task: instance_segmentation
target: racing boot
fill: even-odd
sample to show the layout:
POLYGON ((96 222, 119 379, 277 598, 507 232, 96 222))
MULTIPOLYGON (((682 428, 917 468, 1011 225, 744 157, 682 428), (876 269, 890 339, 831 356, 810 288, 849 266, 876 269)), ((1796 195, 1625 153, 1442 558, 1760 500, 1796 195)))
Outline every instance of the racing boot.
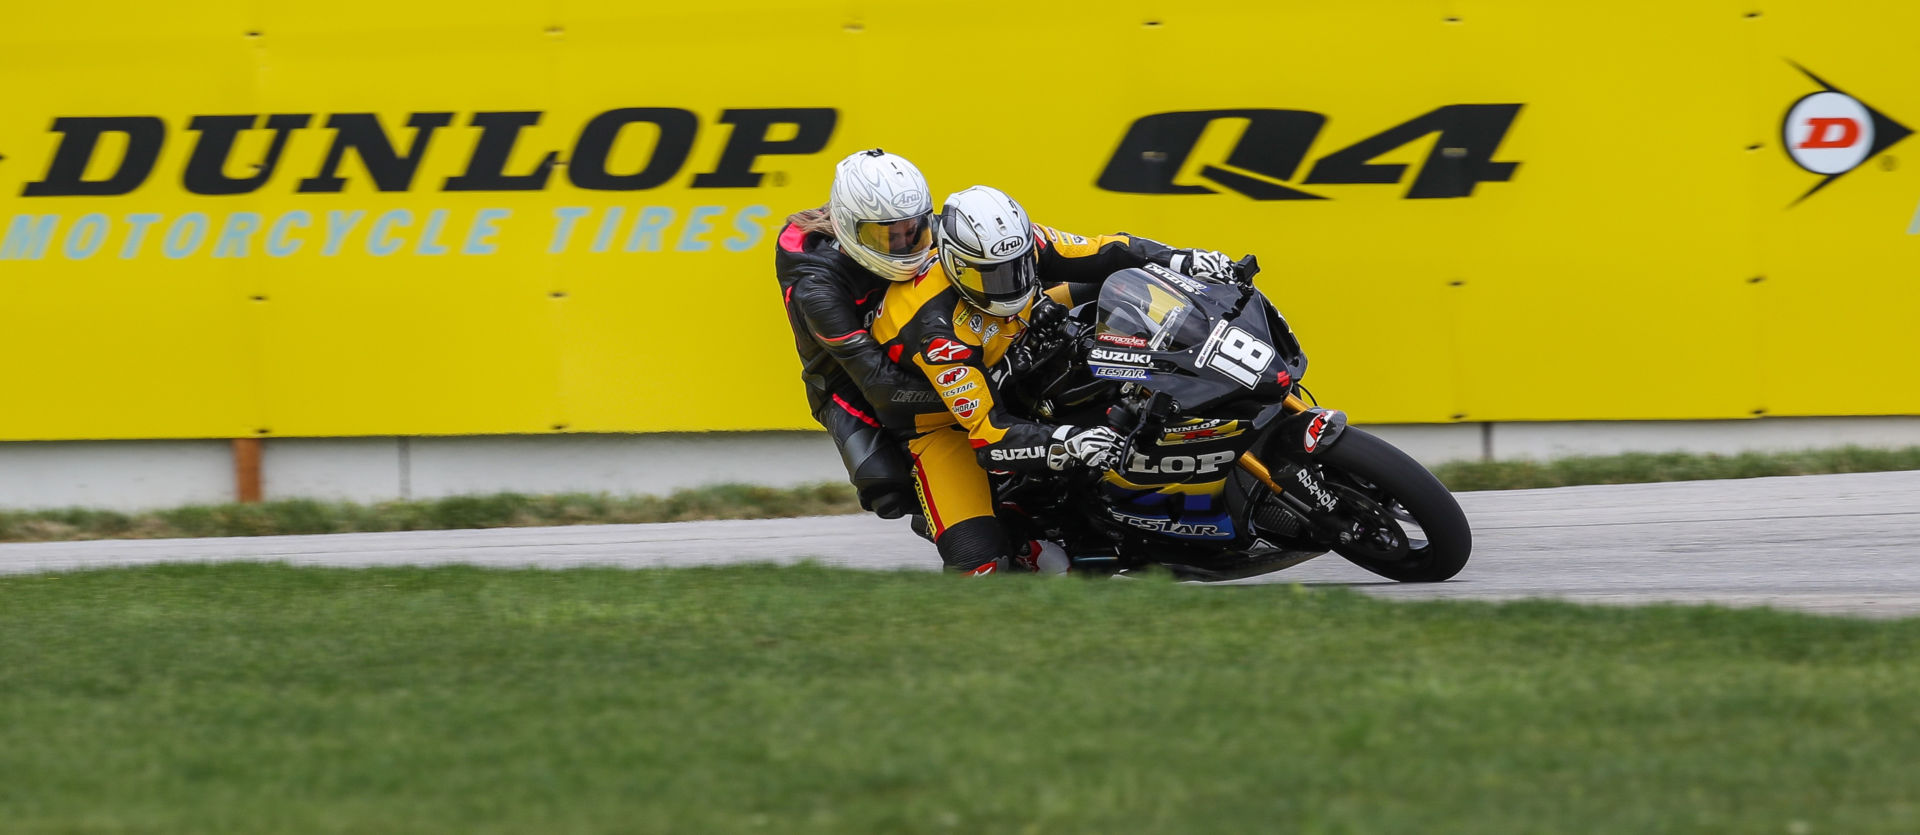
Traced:
POLYGON ((1014 555, 991 560, 963 572, 969 576, 985 576, 1003 573, 1028 573, 1058 576, 1067 574, 1072 562, 1061 546, 1050 541, 1030 540, 1018 548, 1014 555))
POLYGON ((1072 561, 1063 547, 1051 541, 1030 540, 1019 548, 1013 559, 1016 564, 1027 572, 1048 575, 1066 575, 1071 567, 1072 561))

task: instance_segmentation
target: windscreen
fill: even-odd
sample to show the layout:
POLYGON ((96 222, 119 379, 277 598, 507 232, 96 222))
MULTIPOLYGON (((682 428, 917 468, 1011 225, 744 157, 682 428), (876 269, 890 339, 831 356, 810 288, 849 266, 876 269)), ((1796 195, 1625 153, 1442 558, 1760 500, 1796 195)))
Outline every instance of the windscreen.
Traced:
POLYGON ((1197 312, 1185 293, 1144 270, 1126 270, 1111 276, 1103 285, 1099 299, 1099 333, 1112 333, 1144 339, 1149 350, 1165 351, 1182 350, 1202 342, 1207 338, 1209 321, 1197 312))

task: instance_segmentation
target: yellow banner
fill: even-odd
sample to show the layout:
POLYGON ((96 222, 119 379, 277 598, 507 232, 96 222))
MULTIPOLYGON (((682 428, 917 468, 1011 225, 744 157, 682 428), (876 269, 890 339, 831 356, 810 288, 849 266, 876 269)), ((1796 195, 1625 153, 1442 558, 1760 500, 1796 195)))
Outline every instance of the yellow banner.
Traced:
POLYGON ((1920 94, 1907 80, 1920 7, 1898 3, 1616 4, 1607 14, 1535 4, 1212 3, 1151 12, 1091 3, 881 6, 736 3, 719 12, 610 2, 337 3, 286 8, 233 1, 164 8, 125 2, 25 6, 0 34, 0 351, 13 360, 0 405, 0 440, 652 431, 810 427, 772 268, 772 237, 788 212, 822 204, 836 159, 878 145, 916 161, 939 196, 981 182, 1007 189, 1041 222, 1084 234, 1124 230, 1170 243, 1261 255, 1262 279, 1308 348, 1314 393, 1366 423, 1920 413, 1905 325, 1920 298, 1920 176, 1903 164, 1920 94))

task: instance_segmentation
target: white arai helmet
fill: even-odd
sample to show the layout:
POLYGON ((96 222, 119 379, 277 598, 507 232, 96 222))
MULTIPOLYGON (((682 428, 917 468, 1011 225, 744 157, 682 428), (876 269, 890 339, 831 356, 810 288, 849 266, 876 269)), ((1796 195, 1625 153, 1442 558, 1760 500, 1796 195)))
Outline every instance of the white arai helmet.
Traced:
POLYGON ((875 148, 850 155, 837 165, 828 203, 831 224, 842 250, 871 272, 895 282, 914 278, 931 259, 932 204, 928 185, 919 170, 904 158, 875 148))
POLYGON ((1019 314, 1033 298, 1038 286, 1033 228, 1023 208, 1005 193, 987 186, 975 186, 947 197, 935 228, 939 260, 952 285, 965 300, 986 314, 1005 317, 1019 314))

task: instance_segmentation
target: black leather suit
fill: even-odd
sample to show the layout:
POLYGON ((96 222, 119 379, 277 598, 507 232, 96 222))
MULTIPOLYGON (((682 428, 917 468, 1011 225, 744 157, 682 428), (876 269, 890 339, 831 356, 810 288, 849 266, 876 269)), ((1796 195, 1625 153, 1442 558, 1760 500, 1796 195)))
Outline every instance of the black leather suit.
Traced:
POLYGON ((913 374, 889 361, 869 331, 868 322, 892 283, 870 272, 844 253, 830 235, 807 232, 790 222, 778 236, 775 256, 776 268, 813 415, 831 434, 864 507, 886 518, 896 518, 918 506, 901 439, 883 428, 888 425, 911 431, 916 414, 945 411, 945 405, 921 375, 913 374))

